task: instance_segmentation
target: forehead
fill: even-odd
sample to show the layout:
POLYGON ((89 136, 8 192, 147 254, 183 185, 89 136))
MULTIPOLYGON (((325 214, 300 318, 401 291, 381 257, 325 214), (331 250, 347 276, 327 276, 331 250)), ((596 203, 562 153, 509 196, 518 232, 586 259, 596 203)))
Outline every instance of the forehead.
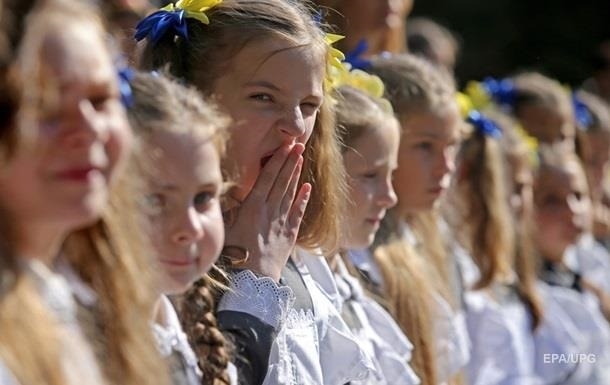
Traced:
POLYGON ((345 160, 348 164, 353 160, 357 159, 368 164, 387 163, 395 164, 399 140, 399 128, 389 119, 380 126, 367 128, 363 133, 350 144, 348 149, 345 154, 345 160))
POLYGON ((324 72, 325 52, 313 42, 298 44, 285 38, 277 36, 252 41, 246 45, 234 56, 230 63, 229 72, 232 78, 242 83, 262 77, 270 77, 277 80, 284 75, 296 79, 308 77, 295 75, 309 73, 319 78, 324 72))
POLYGON ((535 187, 538 192, 545 193, 553 192, 567 194, 573 191, 581 191, 586 190, 587 186, 586 178, 580 166, 574 162, 567 162, 566 164, 559 167, 555 166, 544 166, 539 172, 537 178, 535 187))
POLYGON ((82 22, 72 22, 61 28, 50 27, 43 43, 41 54, 42 65, 51 70, 61 83, 75 83, 81 81, 99 81, 106 80, 113 72, 109 53, 102 39, 101 31, 96 26, 82 22))
POLYGON ((449 107, 446 111, 438 112, 423 111, 408 115, 402 118, 401 122, 404 136, 409 137, 420 137, 424 136, 432 139, 445 140, 457 140, 459 136, 459 117, 457 111, 449 107))
POLYGON ((155 174, 160 173, 162 178, 173 180, 184 179, 198 184, 211 179, 220 179, 220 161, 219 156, 213 141, 209 139, 197 138, 190 134, 164 131, 157 131, 149 135, 145 142, 151 151, 152 157, 154 163, 152 168, 155 174))

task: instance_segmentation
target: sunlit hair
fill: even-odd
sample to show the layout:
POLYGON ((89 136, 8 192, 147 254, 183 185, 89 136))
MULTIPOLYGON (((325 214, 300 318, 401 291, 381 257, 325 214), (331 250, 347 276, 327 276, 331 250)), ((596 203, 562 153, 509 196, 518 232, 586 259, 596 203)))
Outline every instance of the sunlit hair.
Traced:
POLYGON ((431 276, 439 277, 436 272, 403 236, 400 230, 400 221, 395 210, 389 210, 382 222, 371 251, 383 277, 383 285, 380 295, 385 306, 414 346, 413 354, 409 364, 420 379, 422 384, 437 384, 435 337, 433 329, 433 296, 436 289, 431 276))
POLYGON ((391 110, 387 110, 388 106, 381 101, 355 88, 348 86, 341 86, 335 92, 335 96, 337 103, 335 107, 336 115, 337 132, 342 146, 342 152, 347 151, 354 142, 368 131, 373 130, 390 125, 398 128, 398 123, 391 110))
MULTIPOLYGON (((131 82, 133 94, 133 105, 129 108, 128 116, 138 142, 134 154, 134 172, 139 174, 145 179, 155 179, 156 171, 151 164, 151 155, 162 149, 151 146, 149 139, 155 133, 170 133, 178 136, 187 135, 190 141, 204 143, 212 141, 220 158, 225 154, 226 131, 229 121, 213 104, 204 101, 200 93, 193 88, 181 85, 160 74, 151 74, 137 73, 131 82)), ((210 289, 212 283, 208 278, 200 280, 190 289, 180 302, 180 317, 190 342, 196 352, 200 368, 203 374, 202 384, 229 384, 229 378, 226 370, 229 358, 225 339, 217 326, 214 310, 214 300, 210 289)))
POLYGON ((513 241, 510 231, 510 213, 506 196, 504 169, 498 140, 472 127, 461 143, 461 147, 458 156, 458 169, 454 188, 451 192, 457 195, 451 197, 455 203, 449 209, 459 216, 454 227, 462 245, 466 247, 480 271, 480 277, 472 289, 483 289, 496 282, 506 281, 509 276, 513 250, 513 241))
MULTIPOLYGON (((511 228, 513 229, 514 249, 513 267, 518 277, 517 289, 532 318, 532 330, 536 329, 542 321, 544 315, 541 300, 536 288, 536 277, 537 263, 533 248, 533 214, 531 205, 534 202, 521 202, 520 212, 513 212, 511 228)), ((506 199, 509 200, 518 187, 522 188, 525 186, 518 186, 516 178, 519 173, 526 173, 533 174, 532 150, 528 146, 524 139, 520 136, 516 128, 516 123, 508 116, 498 111, 490 112, 486 112, 502 127, 503 135, 500 142, 503 160, 505 167, 506 188, 508 193, 506 199)))
MULTIPOLYGON (((62 255, 77 273, 96 293, 97 301, 93 309, 80 304, 82 312, 89 314, 91 322, 85 321, 81 325, 96 353, 100 353, 99 362, 105 376, 110 383, 133 384, 165 384, 167 379, 165 367, 158 355, 148 324, 153 307, 150 265, 145 253, 141 253, 139 238, 128 213, 109 207, 94 224, 69 234, 62 247, 62 255)), ((42 302, 31 280, 19 266, 18 257, 11 252, 2 254, 0 266, 0 329, 12 331, 0 335, 0 353, 5 364, 21 384, 64 384, 59 355, 61 343, 56 322, 42 302)), ((3 129, 11 132, 1 137, 1 148, 26 145, 32 138, 26 124, 35 123, 35 114, 29 114, 47 100, 41 93, 41 82, 50 81, 39 74, 41 44, 49 30, 56 30, 67 23, 78 23, 98 31, 100 40, 105 36, 101 23, 94 11, 81 2, 66 0, 49 0, 37 3, 26 1, 3 2, 2 16, 8 8, 14 17, 9 37, 16 54, 15 59, 9 70, 20 92, 18 119, 3 129)), ((121 182, 110 187, 113 195, 128 202, 133 198, 121 182)), ((4 162, 11 162, 11 152, 5 152, 4 162)), ((11 228, 3 236, 11 233, 11 228)))
MULTIPOLYGON (((511 78, 514 84, 515 93, 514 97, 513 112, 517 119, 521 119, 524 108, 530 106, 542 107, 556 112, 570 121, 574 122, 574 113, 571 100, 567 90, 557 81, 541 74, 536 72, 526 72, 517 75, 511 78)), ((562 127, 557 127, 558 131, 562 127)))
MULTIPOLYGON (((166 67, 172 75, 194 85, 207 97, 213 97, 214 84, 222 75, 234 56, 248 44, 272 38, 286 39, 296 46, 309 46, 313 52, 319 54, 320 64, 325 67, 328 48, 323 33, 313 17, 305 2, 273 0, 226 0, 206 12, 210 20, 209 25, 187 18, 188 30, 188 39, 175 38, 168 33, 157 44, 145 43, 140 61, 140 67, 150 70, 166 67)), ((340 212, 345 201, 344 170, 334 128, 334 117, 329 99, 325 97, 317 117, 311 137, 303 154, 304 160, 300 183, 308 182, 312 184, 312 192, 299 233, 298 244, 303 247, 310 248, 320 247, 327 252, 337 248, 340 224, 340 212)))
POLYGON ((403 54, 386 57, 379 57, 372 60, 372 66, 369 71, 381 78, 385 85, 385 96, 390 101, 397 116, 401 122, 415 114, 428 113, 441 116, 449 111, 457 111, 457 103, 455 99, 455 87, 452 79, 440 71, 424 59, 408 54, 403 54))
MULTIPOLYGON (((414 344, 413 368, 424 384, 434 384, 437 380, 436 365, 433 364, 435 354, 434 345, 436 340, 432 327, 433 321, 430 306, 434 295, 440 295, 449 303, 456 307, 455 296, 460 293, 451 293, 450 282, 456 278, 449 273, 451 264, 445 243, 439 231, 439 218, 437 213, 433 210, 412 214, 407 217, 401 217, 397 210, 393 209, 387 214, 377 238, 374 254, 388 286, 385 290, 386 301, 394 302, 394 315, 403 330, 414 344), (411 247, 401 235, 401 226, 403 222, 408 224, 419 243, 417 248, 411 247), (397 274, 399 265, 409 279, 397 274)), ((458 112, 453 81, 425 60, 408 54, 374 58, 370 71, 381 78, 385 85, 385 97, 390 101, 398 119, 404 125, 411 117, 421 114, 443 115, 458 112)), ((402 137, 409 134, 402 126, 402 137)), ((450 383, 459 383, 459 378, 453 378, 450 383)))

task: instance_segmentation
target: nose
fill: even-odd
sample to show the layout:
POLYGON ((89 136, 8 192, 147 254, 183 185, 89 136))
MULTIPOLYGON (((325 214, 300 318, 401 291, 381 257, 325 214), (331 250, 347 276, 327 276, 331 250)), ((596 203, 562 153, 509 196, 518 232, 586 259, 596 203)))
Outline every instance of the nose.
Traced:
POLYGON ((297 107, 287 109, 280 120, 278 126, 279 129, 282 134, 294 138, 298 138, 306 135, 307 129, 300 106, 295 106, 297 107))
POLYGON ((175 243, 182 244, 189 244, 201 239, 204 235, 203 226, 199 218, 197 211, 194 207, 189 207, 177 220, 172 235, 172 239, 175 243))
POLYGON ((90 146, 93 142, 98 141, 107 142, 109 135, 108 131, 104 126, 97 112, 89 100, 84 99, 78 102, 77 106, 68 118, 68 129, 65 136, 65 140, 70 148, 78 148, 90 146))
POLYGON ((387 178, 386 180, 381 181, 377 189, 377 203, 382 207, 387 209, 392 207, 396 205, 397 201, 397 197, 394 190, 391 179, 387 178))
POLYGON ((440 179, 446 175, 451 174, 455 171, 456 166, 455 161, 455 155, 454 150, 450 147, 444 149, 437 153, 435 161, 435 166, 433 171, 435 176, 440 179))

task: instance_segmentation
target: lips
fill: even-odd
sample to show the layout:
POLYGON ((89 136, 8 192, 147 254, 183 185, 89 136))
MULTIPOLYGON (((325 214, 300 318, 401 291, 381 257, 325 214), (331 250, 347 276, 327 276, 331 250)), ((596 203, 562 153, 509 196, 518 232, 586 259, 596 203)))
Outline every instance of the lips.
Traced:
POLYGON ((80 166, 63 170, 57 173, 57 176, 62 179, 78 182, 86 182, 95 174, 102 174, 101 168, 95 166, 89 165, 80 166))
POLYGON ((166 265, 168 265, 174 267, 188 267, 193 265, 197 262, 196 261, 195 259, 182 258, 180 259, 161 259, 160 262, 166 265))

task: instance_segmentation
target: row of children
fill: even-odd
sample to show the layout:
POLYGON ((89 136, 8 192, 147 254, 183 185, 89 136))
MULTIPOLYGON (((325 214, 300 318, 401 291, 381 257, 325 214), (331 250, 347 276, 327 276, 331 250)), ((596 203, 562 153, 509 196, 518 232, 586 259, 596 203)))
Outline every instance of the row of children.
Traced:
POLYGON ((96 10, 74 0, 7 0, 2 4, 0 197, 3 231, 0 296, 0 383, 17 384, 607 384, 609 377, 610 255, 592 236, 591 200, 602 206, 600 195, 608 161, 610 127, 607 106, 589 94, 578 94, 577 103, 554 81, 534 73, 472 85, 460 96, 451 78, 428 62, 410 55, 379 56, 366 61, 367 72, 351 68, 332 45, 339 37, 328 32, 306 3, 283 0, 181 0, 146 17, 137 25, 138 67, 143 72, 117 71, 113 51, 96 10), (576 146, 577 126, 584 133, 576 146))

